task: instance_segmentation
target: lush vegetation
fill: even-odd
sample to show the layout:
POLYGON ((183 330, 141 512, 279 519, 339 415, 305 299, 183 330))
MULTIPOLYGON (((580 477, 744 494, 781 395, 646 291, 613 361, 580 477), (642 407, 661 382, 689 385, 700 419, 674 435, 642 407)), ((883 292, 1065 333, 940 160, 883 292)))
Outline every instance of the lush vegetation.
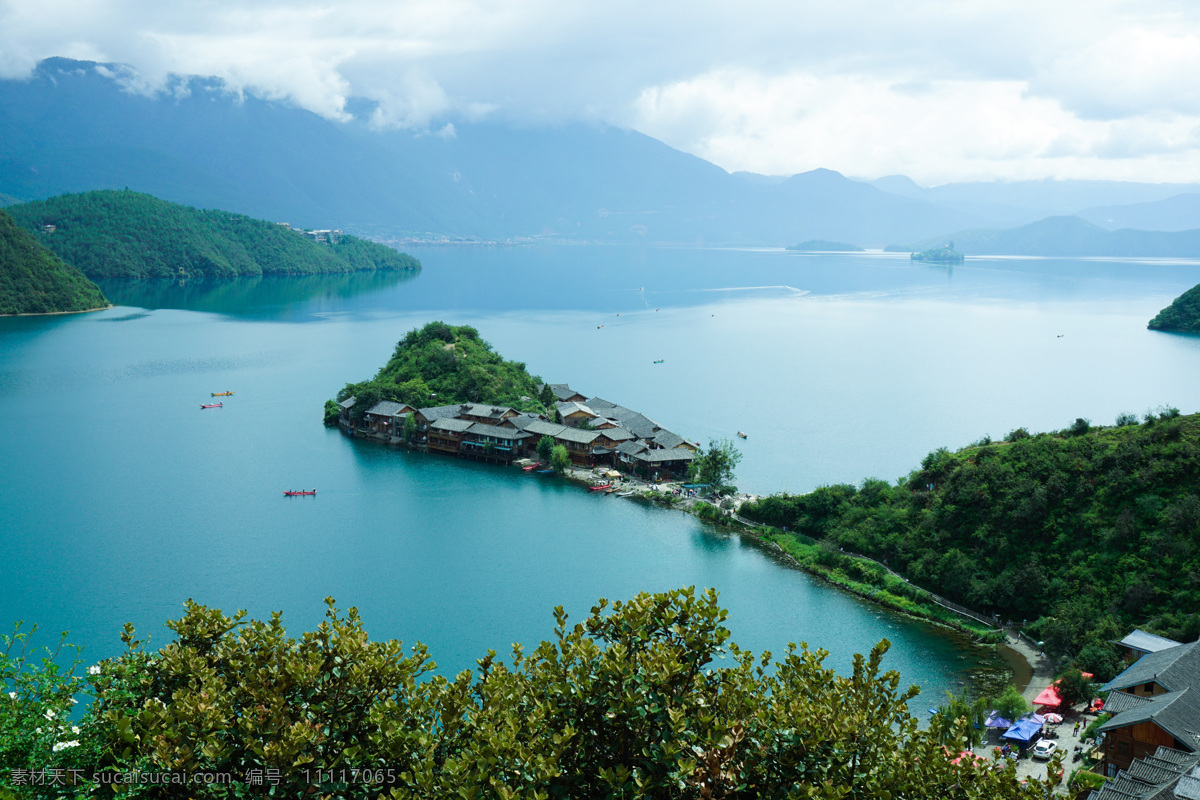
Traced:
POLYGON ((1197 285, 1177 298, 1167 307, 1162 310, 1149 322, 1148 327, 1155 330, 1175 331, 1196 333, 1200 331, 1200 285, 1197 285))
POLYGON ((717 440, 710 440, 708 449, 697 452, 695 459, 689 465, 689 478, 692 482, 705 485, 714 493, 735 493, 737 488, 733 484, 736 466, 741 461, 742 455, 728 438, 717 440))
POLYGON ((419 262, 386 246, 345 235, 337 244, 320 244, 276 223, 218 210, 199 210, 135 192, 106 190, 64 195, 7 208, 19 225, 38 235, 43 243, 63 259, 93 278, 132 278, 198 276, 230 277, 243 275, 332 273, 381 269, 418 269, 419 262), (42 233, 43 225, 55 225, 54 233, 42 233))
POLYGON ((0 210, 0 314, 42 313, 91 310, 109 305, 99 288, 75 268, 64 262, 40 244, 34 236, 16 225, 12 217, 0 210))
POLYGON ((964 255, 960 252, 954 249, 954 244, 951 242, 945 245, 912 253, 911 260, 926 262, 943 263, 960 263, 964 261, 964 255))
MULTIPOLYGON (((886 639, 842 677, 823 664, 827 652, 791 645, 779 660, 746 652, 733 644, 715 593, 683 589, 610 604, 601 599, 584 620, 572 625, 561 607, 555 610, 554 636, 527 653, 516 643, 508 664, 491 651, 453 679, 439 674, 424 647, 371 641, 355 608, 343 614, 328 600, 327 619, 315 631, 289 638, 280 615, 254 622, 189 602, 184 618, 168 623, 177 640, 149 653, 126 625, 126 653, 88 669, 85 683, 93 701, 74 729, 65 719, 85 680, 18 652, 0 653, 0 776, 0 797, 228 798, 244 797, 431 798, 844 798, 1041 798, 1049 783, 1018 784, 1012 765, 960 760, 910 714, 907 703, 918 689, 901 690, 899 674, 883 669, 886 639), (220 772, 234 777, 231 784, 95 784, 93 775, 220 772), (81 782, 52 789, 27 785, 31 771, 44 777, 48 768, 81 782)), ((953 740, 966 737, 967 720, 947 722, 953 740)), ((1047 770, 1057 774, 1061 756, 1047 770)))
POLYGON ((785 249, 793 251, 816 252, 863 252, 864 248, 850 243, 822 240, 809 240, 789 246, 785 249))
MULTIPOLYGON (((776 495, 741 507, 741 515, 780 529, 769 536, 830 561, 842 549, 876 558, 912 582, 980 612, 1021 623, 1056 657, 1072 656, 1076 664, 1104 680, 1120 668, 1111 642, 1136 626, 1185 642, 1200 636, 1200 436, 1200 415, 1180 416, 1176 408, 1148 412, 1140 423, 1133 414, 1121 414, 1115 427, 1096 427, 1081 418, 1064 431, 1034 435, 1017 428, 1002 443, 986 439, 955 453, 940 449, 929 454, 918 468, 894 485, 873 478, 856 485, 827 485, 805 495, 776 495)), ((879 569, 871 582, 877 586, 885 579, 879 569)))
POLYGON ((441 322, 430 322, 422 328, 409 331, 395 347, 392 357, 372 380, 346 385, 337 395, 339 402, 352 396, 357 398, 352 414, 359 416, 380 400, 392 400, 420 407, 467 402, 489 403, 542 413, 550 413, 539 396, 544 381, 528 373, 524 363, 505 360, 470 326, 451 326, 441 322))

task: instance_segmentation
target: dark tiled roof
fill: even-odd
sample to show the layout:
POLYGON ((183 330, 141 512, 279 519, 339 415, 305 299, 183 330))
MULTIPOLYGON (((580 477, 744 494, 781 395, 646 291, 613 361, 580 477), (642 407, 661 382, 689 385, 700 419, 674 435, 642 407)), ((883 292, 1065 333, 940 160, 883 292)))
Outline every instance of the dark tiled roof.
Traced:
POLYGON ((1149 653, 1156 652, 1180 645, 1182 643, 1136 629, 1116 644, 1149 653))
POLYGON ((673 449, 666 449, 648 450, 636 456, 640 460, 650 463, 656 463, 672 461, 693 461, 696 455, 689 450, 682 448, 675 448, 673 449))
POLYGON ((513 428, 505 426, 490 425, 481 423, 473 423, 464 431, 470 435, 481 436, 485 436, 513 441, 517 441, 531 437, 530 433, 513 428))
POLYGON ((1104 705, 1104 711, 1114 715, 1152 701, 1152 697, 1137 696, 1126 692, 1114 691, 1110 693, 1108 698, 1104 705))
POLYGON ((506 413, 514 410, 508 407, 503 407, 486 404, 473 403, 475 404, 463 404, 461 413, 479 417, 490 417, 499 419, 506 413))
POLYGON ((621 442, 631 440, 635 438, 632 432, 620 427, 614 427, 616 428, 602 429, 601 432, 605 437, 614 442, 621 442))
POLYGON ((377 416, 382 416, 391 417, 411 409, 411 406, 392 401, 384 400, 374 405, 371 409, 367 410, 365 413, 377 416))
POLYGON ((473 425, 478 424, 467 420, 463 420, 451 417, 442 417, 431 422, 429 426, 432 429, 454 432, 464 432, 473 425))
POLYGON ((601 435, 601 432, 595 431, 588 431, 564 426, 563 430, 556 434, 550 434, 557 439, 585 444, 589 444, 601 435))
POLYGON ((634 456, 648 449, 644 442, 633 440, 621 441, 616 447, 615 450, 629 456, 634 456))
POLYGON ((1142 722, 1151 721, 1175 738, 1182 747, 1193 752, 1200 751, 1200 687, 1184 689, 1156 696, 1150 701, 1116 715, 1098 728, 1098 732, 1105 732, 1142 722))
POLYGON ((352 396, 342 401, 339 404, 342 408, 347 409, 352 408, 356 401, 356 397, 352 396))
POLYGON ((663 430, 656 435, 653 439, 654 443, 665 449, 672 449, 678 447, 686 441, 683 437, 667 430, 663 430))
POLYGON ((1155 681, 1168 690, 1177 690, 1192 686, 1200 687, 1200 651, 1194 642, 1147 654, 1100 688, 1103 691, 1128 688, 1155 681))
POLYGON ((418 409, 419 413, 432 422, 433 420, 448 417, 454 417, 461 412, 461 404, 455 404, 418 409))
POLYGON ((560 414, 565 417, 575 413, 583 413, 594 418, 599 415, 586 405, 578 402, 561 402, 557 404, 557 408, 560 414))
POLYGON ((1161 745, 1152 757, 1160 760, 1178 764, 1195 763, 1196 759, 1196 755, 1162 746, 1161 745))
POLYGON ((551 390, 557 400, 562 401, 567 400, 575 396, 583 396, 582 394, 570 388, 568 384, 548 384, 551 390))
POLYGON ((525 430, 538 435, 549 435, 553 437, 563 430, 567 429, 567 426, 548 422, 541 420, 533 420, 525 425, 525 430))

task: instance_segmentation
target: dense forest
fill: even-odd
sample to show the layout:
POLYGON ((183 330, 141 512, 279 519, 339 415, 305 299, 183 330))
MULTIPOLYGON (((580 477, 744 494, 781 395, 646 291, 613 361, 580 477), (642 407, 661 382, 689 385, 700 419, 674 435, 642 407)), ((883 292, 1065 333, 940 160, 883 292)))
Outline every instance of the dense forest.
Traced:
POLYGON ((357 399, 354 411, 359 415, 380 400, 394 400, 419 407, 466 402, 489 403, 542 413, 552 412, 554 397, 544 387, 541 379, 528 373, 524 363, 504 360, 471 326, 451 326, 441 322, 431 322, 422 328, 409 331, 395 347, 392 357, 372 380, 347 385, 336 395, 339 401, 354 395, 357 399))
MULTIPOLYGON (((1050 781, 1018 782, 1013 763, 960 757, 936 731, 922 728, 907 706, 917 687, 901 688, 899 674, 885 669, 886 639, 840 675, 823 663, 827 652, 792 646, 771 661, 733 645, 716 593, 687 588, 610 603, 601 599, 579 623, 557 607, 553 636, 528 651, 514 643, 509 662, 490 651, 457 676, 439 675, 425 647, 370 641, 356 608, 342 612, 327 598, 327 618, 313 631, 292 639, 279 614, 254 622, 188 601, 184 618, 167 623, 177 638, 155 653, 143 649, 131 625, 125 626, 126 653, 88 668, 85 677, 42 660, 23 633, 0 660, 0 784, 13 787, 8 797, 236 798, 255 797, 392 798, 553 798, 557 800, 751 798, 931 799, 994 800, 1048 797, 1050 781), (111 784, 132 773, 221 773, 233 781, 111 784), (29 775, 62 776, 52 793, 29 775), (93 698, 86 710, 72 718, 74 696, 93 698)), ((950 741, 962 742, 966 720, 952 724, 950 741)), ((1061 755, 1046 770, 1060 770, 1061 755)))
POLYGON ((962 263, 964 260, 964 255, 960 252, 954 249, 953 242, 942 246, 912 253, 910 258, 915 261, 941 263, 962 263))
POLYGON ((279 224, 218 210, 201 210, 164 201, 144 193, 106 190, 59 196, 6 208, 19 225, 36 234, 44 245, 92 278, 130 278, 200 276, 231 277, 243 275, 332 273, 381 269, 419 269, 418 260, 380 244, 344 235, 337 244, 320 244, 279 224), (54 225, 53 233, 43 231, 46 225, 54 225))
POLYGON ((74 267, 66 263, 40 244, 34 236, 17 225, 11 216, 0 210, 0 314, 18 314, 81 311, 107 307, 108 303, 99 288, 74 267))
POLYGON ((1177 298, 1167 307, 1162 310, 1149 322, 1148 327, 1154 330, 1172 331, 1196 333, 1200 331, 1200 285, 1197 285, 1177 298))
POLYGON ((860 485, 827 485, 805 495, 776 495, 741 507, 741 515, 786 530, 788 537, 876 557, 914 583, 981 612, 1028 624, 1026 630, 1044 642, 1048 652, 1107 678, 1118 668, 1111 642, 1137 626, 1177 640, 1192 641, 1200 634, 1200 457, 1200 415, 1183 416, 1170 407, 1143 416, 1120 415, 1116 426, 1098 428, 1081 418, 1064 431, 1036 434, 1017 428, 1003 442, 982 441, 957 452, 937 449, 898 484, 869 478, 860 485))

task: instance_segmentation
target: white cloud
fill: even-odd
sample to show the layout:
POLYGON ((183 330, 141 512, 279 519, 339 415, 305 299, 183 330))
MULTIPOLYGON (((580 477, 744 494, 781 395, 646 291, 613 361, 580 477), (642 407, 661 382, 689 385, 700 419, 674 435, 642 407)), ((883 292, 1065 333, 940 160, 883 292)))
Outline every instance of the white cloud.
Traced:
POLYGON ((26 76, 39 59, 55 55, 129 64, 137 71, 116 75, 130 91, 181 90, 169 75, 211 75, 222 79, 230 90, 290 101, 333 119, 345 119, 347 98, 366 97, 378 103, 372 125, 432 131, 486 115, 527 123, 585 118, 630 125, 729 168, 788 173, 823 165, 854 174, 909 173, 926 181, 973 177, 1110 176, 1200 178, 1194 132, 1200 121, 1200 7, 1178 0, 947 0, 892 4, 871 0, 742 0, 559 2, 548 0, 311 0, 244 0, 236 4, 139 0, 3 0, 0 4, 0 77, 26 76))

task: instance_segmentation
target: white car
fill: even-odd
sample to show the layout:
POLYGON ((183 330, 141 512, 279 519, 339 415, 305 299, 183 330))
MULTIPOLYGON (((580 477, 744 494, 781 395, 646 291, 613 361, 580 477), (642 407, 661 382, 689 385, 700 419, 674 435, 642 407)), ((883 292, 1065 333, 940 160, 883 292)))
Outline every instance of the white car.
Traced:
POLYGON ((1053 754, 1057 747, 1056 742, 1045 739, 1040 739, 1035 745, 1032 751, 1032 758, 1039 759, 1049 759, 1053 754))

